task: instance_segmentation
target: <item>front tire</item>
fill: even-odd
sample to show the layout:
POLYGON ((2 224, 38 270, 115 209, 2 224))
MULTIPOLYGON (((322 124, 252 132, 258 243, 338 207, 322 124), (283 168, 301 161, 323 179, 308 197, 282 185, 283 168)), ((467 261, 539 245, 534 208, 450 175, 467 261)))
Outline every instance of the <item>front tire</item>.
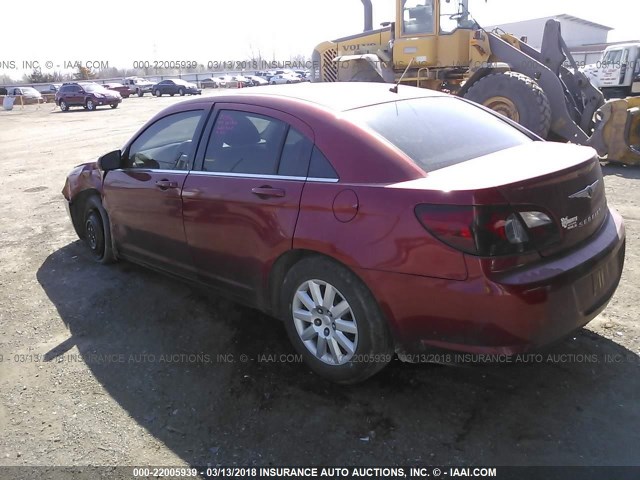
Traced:
POLYGON ((110 106, 112 109, 116 109, 118 106, 118 104, 116 103, 112 104, 110 106))
POLYGON ((185 90, 181 88, 179 90, 179 95, 181 96, 185 96, 185 90))
POLYGON ((111 242, 110 228, 108 218, 99 198, 95 196, 91 196, 87 200, 84 211, 84 240, 90 251, 93 259, 98 263, 103 264, 112 263, 115 259, 111 242))
POLYGON ((90 99, 88 100, 87 100, 85 105, 87 110, 92 111, 96 110, 96 106, 94 102, 90 99))
POLYGON ((537 82, 527 76, 520 73, 508 71, 503 73, 496 73, 485 76, 475 83, 463 97, 485 106, 509 118, 535 133, 544 139, 548 136, 551 124, 551 108, 548 98, 537 82))
POLYGON ((280 302, 282 315, 288 335, 295 348, 304 358, 309 367, 318 374, 336 383, 351 384, 365 380, 386 366, 393 359, 393 345, 387 323, 371 293, 358 277, 345 267, 323 257, 310 257, 302 260, 291 268, 282 285, 280 302))
POLYGON ((138 89, 137 92, 138 97, 142 97, 144 96, 144 92, 142 90, 138 89))

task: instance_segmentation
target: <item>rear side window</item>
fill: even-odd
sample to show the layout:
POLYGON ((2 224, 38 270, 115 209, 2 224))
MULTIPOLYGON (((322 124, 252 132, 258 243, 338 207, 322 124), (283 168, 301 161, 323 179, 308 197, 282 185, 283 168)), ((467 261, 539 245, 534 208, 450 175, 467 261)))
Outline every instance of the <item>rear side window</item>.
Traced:
POLYGON ((203 170, 213 172, 260 175, 259 174, 271 175, 276 174, 280 152, 289 126, 280 120, 262 115, 239 111, 225 110, 220 112, 214 125, 206 150, 203 170))
POLYGON ((433 171, 505 149, 533 141, 531 138, 499 118, 462 100, 449 97, 411 99, 369 106, 347 112, 346 116, 355 123, 368 126, 402 151, 426 172, 433 171))
POLYGON ((283 176, 302 177, 306 177, 309 166, 309 162, 314 144, 306 137, 294 128, 290 128, 285 142, 283 148, 278 170, 278 174, 283 176))
POLYGON ((309 178, 326 179, 338 179, 339 177, 327 158, 318 148, 314 146, 311 159, 308 176, 309 178))

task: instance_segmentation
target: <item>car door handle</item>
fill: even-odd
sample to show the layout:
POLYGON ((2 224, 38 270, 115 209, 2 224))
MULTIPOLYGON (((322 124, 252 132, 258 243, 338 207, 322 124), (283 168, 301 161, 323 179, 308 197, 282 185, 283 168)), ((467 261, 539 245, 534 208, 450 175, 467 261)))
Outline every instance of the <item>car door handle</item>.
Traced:
POLYGON ((156 186, 161 189, 166 190, 170 188, 177 188, 178 186, 177 182, 164 179, 165 180, 162 180, 156 181, 156 186))
POLYGON ((269 186, 264 186, 262 187, 258 187, 252 188, 251 192, 256 195, 260 197, 285 197, 285 190, 277 188, 273 188, 269 186))

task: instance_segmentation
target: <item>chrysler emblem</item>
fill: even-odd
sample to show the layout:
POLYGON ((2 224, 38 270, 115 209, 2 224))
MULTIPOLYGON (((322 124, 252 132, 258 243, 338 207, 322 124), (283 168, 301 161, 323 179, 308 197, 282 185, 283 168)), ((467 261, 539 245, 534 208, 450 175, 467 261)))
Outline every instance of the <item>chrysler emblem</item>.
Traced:
POLYGON ((582 198, 587 198, 591 199, 593 196, 600 181, 601 180, 596 180, 593 184, 589 185, 585 188, 584 189, 573 194, 568 197, 569 199, 582 198))

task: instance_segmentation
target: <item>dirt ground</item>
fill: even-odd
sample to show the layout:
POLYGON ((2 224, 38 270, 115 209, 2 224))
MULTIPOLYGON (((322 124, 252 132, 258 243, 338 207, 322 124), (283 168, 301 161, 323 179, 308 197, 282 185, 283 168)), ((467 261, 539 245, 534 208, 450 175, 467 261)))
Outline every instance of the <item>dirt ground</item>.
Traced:
POLYGON ((70 168, 121 146, 152 114, 180 99, 147 97, 126 99, 117 110, 59 112, 50 105, 0 112, 0 273, 0 466, 111 465, 372 465, 412 464, 435 465, 639 465, 640 426, 640 169, 604 166, 608 199, 625 217, 628 237, 626 264, 620 287, 606 310, 579 334, 544 352, 544 360, 507 364, 450 366, 393 362, 390 367, 364 384, 344 388, 323 381, 289 355, 294 353, 279 322, 210 293, 124 262, 106 267, 93 264, 86 248, 76 237, 66 213, 60 191, 70 168))

